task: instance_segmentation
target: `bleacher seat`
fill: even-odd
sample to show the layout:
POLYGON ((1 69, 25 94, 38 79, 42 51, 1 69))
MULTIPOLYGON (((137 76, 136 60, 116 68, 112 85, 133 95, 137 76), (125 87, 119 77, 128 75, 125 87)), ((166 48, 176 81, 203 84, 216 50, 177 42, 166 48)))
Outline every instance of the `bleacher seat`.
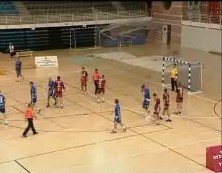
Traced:
MULTIPOLYGON (((27 9, 31 12, 29 13, 34 15, 39 14, 56 14, 69 13, 73 13, 74 11, 81 12, 87 12, 92 11, 92 7, 98 10, 103 11, 116 11, 116 8, 113 6, 112 1, 101 1, 96 2, 92 1, 66 1, 55 1, 54 0, 53 5, 51 1, 24 1, 24 3, 27 7, 27 9)), ((128 11, 129 10, 145 10, 146 5, 146 1, 142 2, 134 1, 136 2, 131 1, 127 2, 128 1, 124 2, 121 2, 121 8, 128 11)))
POLYGON ((0 15, 18 15, 19 14, 14 5, 13 2, 9 1, 0 1, 0 15))

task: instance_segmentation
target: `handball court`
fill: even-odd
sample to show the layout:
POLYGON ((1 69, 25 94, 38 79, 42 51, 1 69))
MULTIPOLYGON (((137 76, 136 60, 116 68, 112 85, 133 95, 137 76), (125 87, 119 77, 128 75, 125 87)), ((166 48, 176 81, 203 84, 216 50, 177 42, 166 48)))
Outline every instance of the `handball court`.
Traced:
MULTIPOLYGON (((206 148, 212 146, 221 144, 221 56, 210 54, 189 49, 180 49, 175 45, 171 47, 147 44, 146 45, 121 48, 105 48, 69 50, 55 50, 34 52, 34 56, 46 56, 53 55, 58 56, 59 67, 48 69, 23 69, 24 79, 20 82, 15 82, 14 62, 7 53, 0 55, 0 68, 6 70, 6 75, 0 75, 0 88, 6 99, 6 109, 9 123, 6 127, 2 115, 0 121, 0 173, 106 173, 203 173, 210 173, 211 171, 205 168, 206 148), (156 70, 143 68, 112 60, 97 57, 92 54, 126 52, 139 58, 143 56, 170 56, 174 50, 178 56, 188 61, 199 61, 203 63, 203 93, 189 95, 185 92, 183 107, 183 115, 179 116, 172 114, 176 109, 175 98, 176 94, 170 90, 172 122, 161 121, 161 125, 155 126, 151 120, 144 117, 144 112, 141 106, 143 98, 140 88, 143 83, 147 84, 152 92, 156 92, 162 100, 161 67, 156 70), (24 119, 24 112, 30 99, 30 80, 38 84, 38 105, 42 110, 34 124, 39 134, 34 136, 30 130, 27 138, 22 138, 22 133, 26 126, 24 119), (64 109, 54 108, 51 101, 51 108, 46 108, 47 100, 47 84, 49 75, 55 79, 59 74, 67 87, 64 93, 64 109), (106 77, 107 83, 104 103, 96 103, 96 98, 94 94, 94 87, 91 77, 95 68, 106 77), (126 132, 122 132, 121 126, 115 135, 110 133, 113 127, 113 103, 115 98, 119 98, 122 108, 122 119, 128 128, 126 132), (80 72, 83 65, 89 73, 88 94, 84 95, 80 94, 80 72)), ((28 58, 23 58, 23 63, 30 62, 28 58)), ((153 103, 151 103, 151 113, 153 108, 153 103)))

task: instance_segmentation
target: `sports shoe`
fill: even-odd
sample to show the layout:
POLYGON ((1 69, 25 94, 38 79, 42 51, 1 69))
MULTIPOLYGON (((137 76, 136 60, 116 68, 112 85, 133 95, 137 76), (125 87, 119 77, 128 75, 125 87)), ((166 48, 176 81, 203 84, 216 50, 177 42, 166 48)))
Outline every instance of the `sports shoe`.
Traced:
POLYGON ((116 133, 116 131, 114 130, 112 130, 111 133, 116 133))
POLYGON ((5 125, 9 124, 8 123, 7 119, 6 121, 5 119, 5 125))
POLYGON ((49 105, 48 103, 46 107, 47 107, 48 109, 49 105))
POLYGON ((32 134, 34 135, 39 134, 37 133, 39 132, 35 132, 35 133, 32 134))
POLYGON ((127 129, 125 128, 124 127, 123 132, 126 132, 127 129))
POLYGON ((160 116, 160 120, 163 120, 162 116, 161 118, 160 116))
POLYGON ((172 120, 171 119, 167 119, 166 122, 171 122, 172 120))
POLYGON ((25 138, 28 136, 23 134, 22 136, 25 138))

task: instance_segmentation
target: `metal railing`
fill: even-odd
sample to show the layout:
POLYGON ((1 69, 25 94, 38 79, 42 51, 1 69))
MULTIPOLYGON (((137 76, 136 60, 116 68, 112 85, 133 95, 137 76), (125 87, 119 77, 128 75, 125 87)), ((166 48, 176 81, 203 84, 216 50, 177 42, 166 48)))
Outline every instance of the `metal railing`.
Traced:
POLYGON ((100 12, 102 11, 96 12, 86 12, 82 13, 62 14, 55 14, 35 15, 18 15, 0 16, 0 25, 15 25, 34 24, 57 23, 71 22, 90 21, 106 20, 123 19, 136 18, 148 16, 147 12, 140 10, 133 10, 129 11, 118 11, 114 13, 106 12, 100 12))
POLYGON ((208 14, 201 14, 185 13, 187 14, 182 14, 181 19, 181 20, 186 21, 195 22, 202 23, 211 24, 215 24, 222 25, 222 15, 208 14))

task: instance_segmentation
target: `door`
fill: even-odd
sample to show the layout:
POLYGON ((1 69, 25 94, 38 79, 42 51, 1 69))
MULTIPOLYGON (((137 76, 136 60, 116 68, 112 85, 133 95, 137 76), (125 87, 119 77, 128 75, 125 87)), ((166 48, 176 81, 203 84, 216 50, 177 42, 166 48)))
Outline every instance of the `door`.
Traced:
POLYGON ((82 27, 80 28, 75 28, 73 32, 74 39, 73 40, 74 43, 72 47, 77 48, 92 47, 96 46, 96 37, 95 28, 93 27, 82 27))

